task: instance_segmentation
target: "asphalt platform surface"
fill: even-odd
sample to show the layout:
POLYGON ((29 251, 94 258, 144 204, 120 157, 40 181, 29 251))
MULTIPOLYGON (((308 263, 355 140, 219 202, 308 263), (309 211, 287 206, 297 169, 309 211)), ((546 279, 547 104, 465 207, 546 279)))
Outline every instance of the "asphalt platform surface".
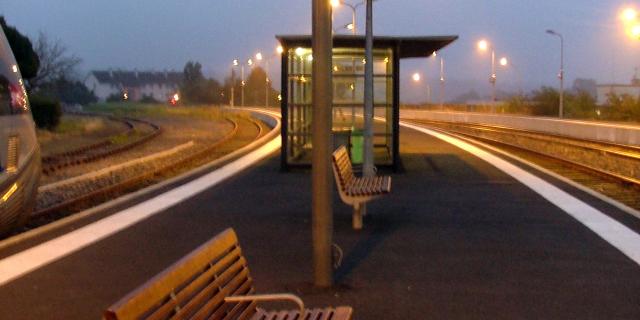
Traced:
POLYGON ((310 226, 310 176, 309 171, 279 172, 279 155, 274 155, 227 181, 119 233, 0 287, 0 319, 98 319, 105 308, 188 252, 226 228, 233 227, 238 234, 259 293, 292 292, 300 295, 308 306, 353 305, 355 319, 640 319, 640 267, 635 263, 574 219, 520 183, 474 156, 432 137, 403 128, 401 134, 402 171, 393 175, 393 194, 369 204, 362 232, 351 229, 351 209, 334 196, 334 242, 344 250, 342 265, 335 271, 335 288, 324 290, 313 289, 310 226))

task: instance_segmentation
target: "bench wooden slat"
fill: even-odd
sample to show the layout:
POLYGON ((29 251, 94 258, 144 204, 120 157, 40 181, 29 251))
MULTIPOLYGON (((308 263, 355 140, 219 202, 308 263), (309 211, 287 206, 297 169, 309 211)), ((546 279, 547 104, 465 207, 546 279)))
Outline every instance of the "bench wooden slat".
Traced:
MULTIPOLYGON (((147 319, 236 320, 263 319, 272 313, 267 313, 258 308, 255 301, 232 303, 224 301, 225 297, 250 295, 255 292, 247 263, 237 242, 237 238, 233 229, 228 229, 199 247, 141 286, 125 296, 104 312, 104 319, 147 319)), ((335 309, 328 308, 316 314, 320 319, 343 320, 351 320, 351 307, 339 307, 335 309), (343 310, 343 316, 339 316, 339 310, 343 310)), ((299 311, 282 311, 283 319, 292 320, 316 320, 312 310, 305 311, 304 317, 299 317, 299 311)))
POLYGON ((218 261, 176 294, 175 297, 160 307, 148 317, 151 320, 162 319, 166 319, 167 315, 174 312, 176 306, 181 306, 180 314, 190 314, 201 302, 202 298, 198 298, 195 294, 199 291, 202 293, 211 293, 213 289, 218 290, 220 282, 220 277, 227 277, 229 274, 227 269, 234 265, 240 266, 246 265, 246 261, 242 258, 240 248, 236 246, 218 261), (221 275, 219 271, 225 271, 221 275))
POLYGON ((266 311, 262 309, 258 309, 258 311, 251 320, 328 320, 351 319, 352 313, 352 309, 347 307, 339 307, 335 308, 328 308, 320 309, 322 308, 306 309, 302 317, 299 316, 300 314, 299 310, 281 311, 266 311))
MULTIPOLYGON (((237 307, 235 313, 242 308, 247 308, 250 303, 226 303, 223 301, 225 296, 242 295, 246 295, 251 289, 251 283, 241 277, 234 277, 230 283, 218 294, 207 303, 211 305, 216 305, 220 304, 220 308, 217 308, 212 314, 199 314, 192 320, 197 320, 209 318, 214 319, 224 319, 237 307)), ((248 269, 243 270, 248 276, 248 269)), ((229 319, 233 319, 233 317, 229 317, 229 319)))
POLYGON ((206 319, 210 315, 231 306, 223 303, 223 298, 222 294, 229 293, 234 293, 239 286, 246 282, 250 285, 249 272, 243 259, 237 261, 219 277, 212 282, 200 291, 176 315, 178 319, 184 319, 190 317, 193 319, 206 319))

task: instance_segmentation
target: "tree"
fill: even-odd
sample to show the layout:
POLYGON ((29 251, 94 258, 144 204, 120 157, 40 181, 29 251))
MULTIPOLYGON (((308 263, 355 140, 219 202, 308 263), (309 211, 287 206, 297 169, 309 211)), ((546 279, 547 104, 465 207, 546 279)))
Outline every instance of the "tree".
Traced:
POLYGON ((50 40, 48 36, 41 32, 35 46, 35 51, 40 60, 40 67, 37 75, 29 80, 32 88, 36 90, 40 87, 48 83, 52 83, 60 79, 73 79, 75 70, 82 60, 74 55, 68 53, 67 47, 59 40, 50 40))
POLYGON ((538 90, 533 92, 532 97, 533 102, 532 109, 532 114, 540 116, 553 116, 558 114, 559 104, 559 92, 553 88, 544 86, 538 90))
POLYGON ((37 93, 44 96, 54 98, 66 104, 77 104, 86 105, 92 103, 97 102, 97 98, 92 91, 89 90, 84 83, 76 80, 70 80, 63 76, 50 81, 48 81, 42 84, 38 89, 37 93))
MULTIPOLYGON (((255 106, 264 106, 265 100, 266 89, 265 88, 266 76, 266 72, 260 67, 254 67, 251 72, 246 82, 245 89, 245 104, 255 106)), ((271 83, 269 83, 269 87, 270 105, 274 105, 275 102, 277 102, 277 96, 278 92, 271 87, 271 83)), ((240 91, 236 91, 236 94, 240 91)))
POLYGON ((567 103, 566 114, 568 117, 587 118, 597 118, 596 111, 596 101, 589 91, 580 90, 575 94, 569 94, 565 96, 567 103))
POLYGON ((0 25, 4 31, 4 32, 15 57, 23 78, 29 80, 37 76, 40 64, 39 58, 36 52, 34 51, 33 46, 29 38, 23 35, 14 27, 7 25, 3 16, 0 16, 0 25))
POLYGON ((222 86, 215 79, 206 79, 202 73, 201 69, 202 67, 200 63, 190 61, 186 63, 183 72, 184 77, 180 91, 183 101, 187 104, 219 104, 224 102, 224 94, 222 86))
POLYGON ((627 120, 640 121, 640 98, 636 98, 630 95, 626 94, 618 95, 614 93, 608 94, 608 102, 609 108, 606 108, 607 112, 607 116, 614 120, 627 120))

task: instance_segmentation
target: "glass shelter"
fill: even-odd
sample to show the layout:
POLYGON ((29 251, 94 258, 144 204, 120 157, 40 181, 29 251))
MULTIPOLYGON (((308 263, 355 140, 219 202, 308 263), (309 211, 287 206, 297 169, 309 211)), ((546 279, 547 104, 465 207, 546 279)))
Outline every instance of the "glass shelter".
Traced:
MULTIPOLYGON (((373 54, 374 100, 374 162, 376 166, 386 166, 395 169, 399 166, 399 58, 426 57, 457 39, 456 35, 442 37, 375 37, 373 54)), ((284 169, 294 166, 307 166, 311 164, 312 133, 312 69, 313 59, 310 36, 276 36, 284 50, 282 56, 282 137, 281 164, 284 169)), ((332 64, 333 80, 332 132, 335 149, 340 145, 347 145, 354 165, 362 162, 363 139, 364 83, 364 67, 366 63, 364 50, 365 40, 364 36, 342 35, 334 35, 332 64)))

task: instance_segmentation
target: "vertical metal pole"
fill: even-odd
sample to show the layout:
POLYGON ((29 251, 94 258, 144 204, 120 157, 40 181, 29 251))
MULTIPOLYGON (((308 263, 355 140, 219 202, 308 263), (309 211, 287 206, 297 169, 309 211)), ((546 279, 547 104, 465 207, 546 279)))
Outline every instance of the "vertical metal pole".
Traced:
POLYGON ((365 54, 365 72, 364 95, 364 139, 363 172, 364 176, 370 177, 375 175, 374 169, 373 148, 373 70, 373 41, 372 18, 372 0, 366 0, 366 31, 365 54))
POLYGON ((241 68, 241 106, 244 107, 245 105, 245 99, 244 90, 245 84, 244 69, 244 65, 242 65, 241 68))
POLYGON ((231 80, 230 99, 230 106, 233 107, 234 107, 234 96, 235 78, 235 74, 233 66, 231 69, 231 80))
POLYGON ((265 60, 265 69, 266 67, 265 74, 265 107, 269 107, 269 91, 270 93, 269 86, 269 79, 268 75, 269 65, 269 59, 265 60))
POLYGON ((495 52, 492 48, 491 63, 491 72, 492 94, 492 102, 495 102, 496 100, 496 83, 497 77, 495 67, 495 52))
POLYGON ((352 34, 355 35, 357 34, 356 28, 357 30, 356 23, 356 8, 352 6, 351 5, 352 13, 352 27, 353 25, 352 34))
POLYGON ((492 49, 491 58, 491 76, 490 81, 492 85, 492 95, 491 108, 491 112, 494 113, 496 112, 496 82, 497 78, 495 68, 495 51, 496 50, 492 49))
POLYGON ((564 94, 564 49, 563 36, 559 34, 557 35, 560 37, 561 45, 561 63, 559 76, 560 80, 560 93, 559 112, 559 118, 563 118, 563 114, 564 94))
POLYGON ((444 68, 444 60, 441 56, 440 61, 440 109, 444 109, 444 103, 445 87, 444 68))
POLYGON ((312 226, 314 273, 314 284, 319 287, 330 287, 333 283, 331 250, 333 229, 332 212, 332 191, 331 187, 332 179, 331 157, 332 89, 332 27, 330 2, 326 0, 313 0, 312 9, 312 50, 313 54, 312 81, 313 112, 312 125, 312 226))

